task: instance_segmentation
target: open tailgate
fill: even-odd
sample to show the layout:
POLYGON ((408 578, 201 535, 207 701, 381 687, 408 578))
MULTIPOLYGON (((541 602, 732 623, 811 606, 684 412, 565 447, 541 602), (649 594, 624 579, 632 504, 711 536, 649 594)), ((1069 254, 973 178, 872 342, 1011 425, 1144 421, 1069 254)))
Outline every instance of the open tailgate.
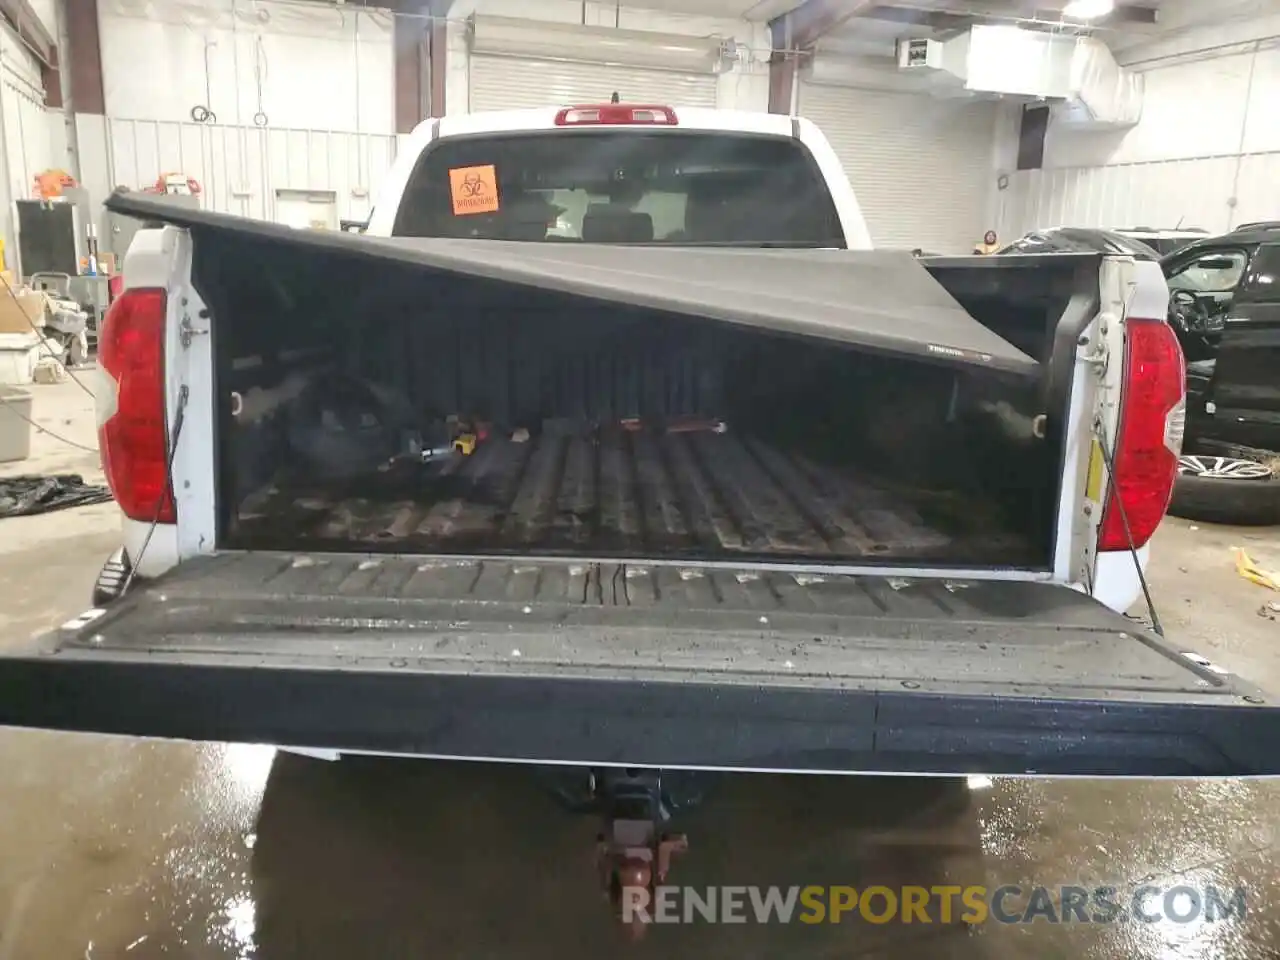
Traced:
POLYGON ((1280 712, 1275 701, 1203 661, 1189 657, 1082 594, 1060 587, 1022 582, 949 583, 707 567, 252 553, 199 558, 23 647, 8 644, 0 655, 0 725, 491 760, 818 772, 1013 773, 1119 775, 1240 775, 1280 773, 1280 712))

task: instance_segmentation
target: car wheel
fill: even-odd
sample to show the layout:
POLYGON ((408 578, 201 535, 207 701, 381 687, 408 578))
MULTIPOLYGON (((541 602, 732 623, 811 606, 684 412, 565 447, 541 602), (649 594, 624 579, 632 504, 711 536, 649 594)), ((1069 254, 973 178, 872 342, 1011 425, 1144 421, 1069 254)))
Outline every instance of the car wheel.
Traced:
POLYGON ((1271 465, 1253 460, 1226 457, 1190 455, 1180 457, 1178 474, 1169 513, 1187 519, 1217 523, 1254 526, 1280 524, 1280 479, 1271 465))

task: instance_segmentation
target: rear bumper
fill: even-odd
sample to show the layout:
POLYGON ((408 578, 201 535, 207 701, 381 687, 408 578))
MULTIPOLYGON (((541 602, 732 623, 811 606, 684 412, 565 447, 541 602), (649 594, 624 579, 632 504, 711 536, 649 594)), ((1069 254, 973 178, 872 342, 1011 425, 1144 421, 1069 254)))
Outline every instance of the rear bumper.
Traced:
POLYGON ((1006 773, 1164 776, 1280 773, 1280 709, 1265 695, 1136 631, 1132 624, 1073 591, 1029 583, 894 585, 862 577, 799 578, 792 575, 568 564, 294 558, 256 554, 193 560, 85 622, 53 632, 27 651, 9 646, 0 658, 0 724, 186 739, 260 742, 286 746, 516 762, 815 772, 1006 773))

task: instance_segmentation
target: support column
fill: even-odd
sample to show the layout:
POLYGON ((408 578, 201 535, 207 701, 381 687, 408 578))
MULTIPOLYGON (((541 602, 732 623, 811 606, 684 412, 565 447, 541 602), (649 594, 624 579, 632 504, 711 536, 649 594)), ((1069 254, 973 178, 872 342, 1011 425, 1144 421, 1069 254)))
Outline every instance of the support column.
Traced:
POLYGON ((74 113, 105 116, 105 100, 97 0, 65 0, 65 13, 67 30, 71 101, 69 105, 74 113))
POLYGON ((430 96, 428 71, 430 38, 430 21, 427 8, 416 5, 412 7, 395 13, 393 30, 394 60, 394 113, 397 133, 409 133, 428 115, 430 96))
POLYGON ((446 110, 446 83, 448 55, 447 19, 442 11, 432 19, 429 35, 429 115, 434 118, 444 117, 446 110))
POLYGON ((771 43, 772 50, 769 62, 769 89, 768 112, 778 114, 791 114, 793 107, 798 61, 796 53, 791 47, 787 19, 783 17, 770 23, 771 43))
POLYGON ((427 117, 443 117, 446 107, 447 38, 447 21, 451 0, 395 0, 394 41, 394 78, 396 131, 406 134, 427 117))

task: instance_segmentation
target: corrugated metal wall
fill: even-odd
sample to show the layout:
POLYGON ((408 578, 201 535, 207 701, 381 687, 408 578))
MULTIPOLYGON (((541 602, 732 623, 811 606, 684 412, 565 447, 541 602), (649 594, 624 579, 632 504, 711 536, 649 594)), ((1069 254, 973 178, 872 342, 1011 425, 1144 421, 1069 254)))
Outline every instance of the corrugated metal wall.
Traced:
POLYGON ((987 214, 997 114, 996 103, 937 98, 925 93, 901 93, 816 83, 806 80, 799 85, 799 113, 815 122, 827 136, 854 188, 874 244, 879 247, 919 248, 938 253, 969 253, 988 227, 987 214))
POLYGON ((31 196, 34 175, 50 168, 67 166, 66 156, 58 157, 53 154, 52 125, 65 123, 62 111, 48 111, 43 104, 43 96, 6 74, 3 86, 3 112, 5 128, 4 132, 15 198, 31 196))
POLYGON ((269 117, 272 126, 293 129, 334 129, 388 133, 394 131, 392 17, 390 12, 349 4, 261 0, 98 0, 99 28, 107 116, 165 121, 187 121, 197 105, 213 111, 219 124, 249 124, 259 110, 269 117))
POLYGON ((1100 167, 1051 169, 1018 173, 1012 177, 1003 209, 1002 236, 1014 237, 1032 229, 1051 226, 1118 227, 1142 225, 1168 229, 1180 224, 1220 233, 1243 221, 1280 217, 1280 151, 1260 154, 1115 165, 1100 167))
POLYGON ((1147 86, 1142 121, 1129 131, 1085 133, 1051 128, 1043 170, 1016 172, 1000 198, 1002 234, 1011 237, 1032 229, 1057 225, 1111 227, 1139 225, 1170 228, 1178 224, 1222 232, 1244 221, 1280 218, 1280 112, 1280 50, 1272 44, 1257 43, 1146 65, 1147 86))
POLYGON ((389 135, 125 119, 107 120, 108 183, 135 189, 152 185, 163 172, 180 172, 196 179, 203 189, 203 208, 274 221, 276 190, 335 191, 340 217, 355 219, 366 216, 396 153, 397 136, 389 135))
POLYGON ((607 101, 615 91, 631 102, 655 103, 712 108, 717 106, 717 77, 714 73, 692 74, 607 64, 472 54, 469 59, 469 112, 607 101))
POLYGON ((35 174, 54 167, 65 168, 69 166, 66 149, 65 113, 45 108, 38 64, 6 23, 0 26, 0 113, 2 128, 4 184, 0 189, 0 237, 4 241, 6 266, 16 267, 17 235, 12 201, 32 196, 35 174))

